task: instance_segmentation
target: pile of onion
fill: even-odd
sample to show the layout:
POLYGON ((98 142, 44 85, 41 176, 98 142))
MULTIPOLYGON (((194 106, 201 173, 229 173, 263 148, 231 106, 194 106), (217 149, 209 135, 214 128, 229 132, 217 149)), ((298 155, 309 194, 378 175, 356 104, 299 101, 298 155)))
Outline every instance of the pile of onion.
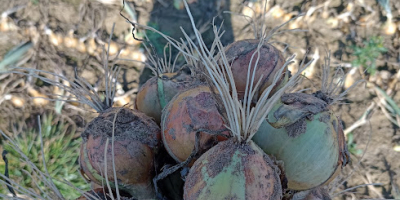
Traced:
POLYGON ((86 104, 98 112, 98 116, 89 122, 87 126, 81 135, 83 140, 81 145, 79 162, 82 175, 91 182, 107 189, 109 196, 123 197, 124 193, 135 199, 156 199, 156 192, 153 183, 153 179, 158 169, 158 153, 161 147, 161 130, 157 123, 150 117, 139 111, 130 109, 126 107, 113 107, 116 88, 115 80, 118 75, 119 68, 117 67, 112 70, 105 65, 105 75, 106 79, 105 84, 105 97, 104 102, 101 97, 90 85, 86 80, 77 76, 76 80, 69 80, 63 76, 46 71, 27 68, 21 68, 24 72, 18 71, 13 72, 38 78, 59 87, 67 92, 72 94, 82 103, 86 104), (61 83, 56 79, 50 79, 40 75, 39 72, 54 76, 68 82, 68 84, 61 83))
MULTIPOLYGON (((220 142, 202 155, 194 163, 186 177, 184 189, 184 200, 208 199, 282 199, 281 172, 273 159, 269 156, 251 140, 271 108, 286 88, 295 82, 296 78, 290 80, 279 89, 285 68, 289 62, 281 65, 283 66, 275 71, 274 66, 270 66, 266 79, 262 80, 257 75, 259 66, 252 62, 247 62, 244 66, 240 63, 231 65, 226 59, 225 50, 216 34, 214 47, 218 49, 216 57, 209 57, 210 53, 205 46, 201 46, 202 50, 199 55, 203 60, 204 68, 216 91, 215 96, 218 96, 218 103, 222 105, 231 137, 227 140, 220 142), (244 79, 244 85, 240 85, 237 79, 240 75, 249 79, 244 79), (245 68, 235 75, 233 71, 238 71, 236 66, 245 68), (275 88, 275 94, 270 94, 275 88)), ((259 48, 250 48, 251 54, 242 49, 246 58, 253 57, 263 51, 259 48)), ((200 36, 196 34, 199 44, 203 44, 200 36)), ((266 61, 271 57, 265 56, 266 61)))
MULTIPOLYGON (((299 76, 305 68, 302 63, 299 70, 291 78, 287 66, 293 62, 294 56, 285 61, 280 51, 268 43, 265 36, 259 39, 238 41, 225 48, 221 43, 219 30, 214 27, 216 37, 210 50, 204 43, 191 18, 199 46, 189 39, 183 44, 173 43, 175 47, 182 47, 179 52, 186 55, 186 64, 195 66, 195 72, 203 72, 205 76, 195 76, 182 70, 174 72, 171 70, 161 71, 157 68, 157 76, 147 81, 139 91, 135 104, 137 111, 124 107, 112 107, 115 92, 113 86, 118 73, 116 69, 110 74, 109 69, 105 67, 105 77, 112 80, 106 80, 106 98, 104 102, 92 88, 82 87, 90 84, 78 78, 62 88, 97 111, 99 115, 90 122, 82 134, 83 141, 80 152, 80 166, 83 177, 102 187, 86 194, 103 195, 104 199, 127 196, 122 192, 128 193, 129 198, 140 199, 154 199, 159 196, 157 182, 163 178, 161 190, 171 193, 170 197, 180 199, 182 187, 181 175, 176 169, 184 163, 190 168, 183 187, 183 199, 188 200, 215 199, 268 199, 275 200, 282 199, 286 189, 303 190, 305 199, 318 199, 329 198, 328 194, 320 187, 334 179, 349 159, 341 123, 330 107, 335 101, 331 90, 324 86, 321 91, 313 94, 294 93, 284 94, 285 89, 296 84, 299 76)), ((38 71, 29 71, 30 75, 40 78, 38 71)), ((46 80, 60 87, 58 82, 46 80)), ((174 43, 168 37, 163 35, 169 42, 174 43)), ((183 1, 188 11, 187 2, 183 1)), ((80 199, 86 199, 85 195, 80 199)))

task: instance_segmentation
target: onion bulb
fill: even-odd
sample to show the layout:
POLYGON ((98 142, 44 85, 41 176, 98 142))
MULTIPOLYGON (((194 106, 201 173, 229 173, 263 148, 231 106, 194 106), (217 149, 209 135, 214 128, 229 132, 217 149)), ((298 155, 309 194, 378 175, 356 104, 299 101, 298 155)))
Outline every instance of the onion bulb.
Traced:
MULTIPOLYGON (((111 42, 109 44, 108 42, 104 44, 105 46, 105 50, 108 52, 109 56, 113 56, 117 54, 119 51, 119 47, 117 43, 113 41, 109 41, 111 42)), ((101 52, 103 51, 99 49, 101 52)))
POLYGON ((220 142, 201 156, 194 164, 191 168, 185 182, 184 189, 184 200, 215 199, 236 199, 243 200, 252 199, 275 200, 282 199, 282 193, 281 182, 279 177, 280 171, 270 157, 261 150, 255 143, 251 141, 247 143, 236 143, 233 138, 226 141, 220 142))
POLYGON ((282 17, 286 14, 284 10, 279 6, 275 6, 277 7, 273 8, 272 15, 275 19, 278 19, 282 17))
POLYGON ((17 30, 19 28, 9 19, 11 18, 1 16, 0 19, 0 32, 4 32, 13 31, 17 30))
POLYGON ((140 111, 153 118, 159 125, 161 121, 161 112, 164 108, 171 100, 175 95, 187 89, 192 86, 194 82, 194 78, 189 74, 185 73, 184 71, 180 70, 181 71, 170 73, 166 73, 162 74, 157 77, 153 77, 147 81, 144 85, 141 86, 138 92, 135 103, 135 107, 140 111))
POLYGON ((246 6, 244 7, 243 8, 241 14, 248 17, 252 18, 255 14, 255 11, 251 8, 246 6))
POLYGON ((225 125, 222 115, 218 111, 217 105, 212 93, 208 86, 200 85, 201 86, 194 87, 175 96, 165 108, 163 111, 161 120, 162 136, 165 149, 167 150, 170 156, 178 162, 182 162, 187 160, 194 149, 196 143, 195 139, 197 130, 202 130, 199 135, 200 145, 199 153, 201 154, 221 140, 225 140, 225 138, 210 134, 212 132, 220 132, 227 135, 226 130, 224 133, 225 125))
POLYGON ((343 85, 345 90, 346 89, 347 89, 351 87, 356 81, 356 73, 358 68, 353 67, 346 75, 344 85, 343 85))
POLYGON ((29 96, 30 94, 33 98, 33 100, 32 100, 34 105, 39 106, 44 106, 48 104, 49 102, 48 97, 45 95, 40 93, 36 90, 30 87, 27 89, 29 96))
POLYGON ((349 156, 344 138, 343 129, 340 121, 329 108, 328 104, 329 100, 321 93, 310 94, 296 93, 282 95, 281 99, 269 113, 266 120, 252 139, 257 144, 268 154, 274 156, 279 160, 283 160, 285 174, 288 181, 288 188, 294 190, 306 190, 329 183, 338 175, 342 168, 349 160, 349 156))
MULTIPOLYGON (((239 99, 242 99, 245 93, 246 88, 247 76, 248 73, 252 74, 258 57, 256 52, 260 40, 256 39, 249 39, 247 40, 243 40, 237 41, 233 43, 226 47, 225 51, 227 60, 231 62, 232 73, 234 78, 235 84, 238 94, 239 99), (249 64, 254 53, 254 56, 251 64, 251 68, 249 70, 249 64)), ((264 42, 259 51, 261 56, 258 61, 257 68, 255 73, 255 77, 253 82, 254 86, 261 78, 261 84, 256 94, 256 99, 267 87, 271 85, 273 77, 279 72, 285 62, 282 53, 272 45, 266 42, 264 42)), ((287 82, 288 77, 289 73, 285 70, 281 76, 281 80, 275 87, 271 95, 278 89, 287 82)))
POLYGON ((114 107, 104 111, 96 118, 90 122, 88 126, 82 134, 83 142, 81 149, 80 164, 83 174, 92 181, 100 185, 109 182, 113 189, 117 188, 114 180, 118 179, 118 188, 129 193, 132 197, 142 199, 155 198, 155 193, 152 184, 152 180, 154 173, 154 166, 155 156, 160 144, 160 129, 151 119, 141 112, 124 108, 118 108, 114 107), (113 167, 115 163, 115 168, 116 178, 114 175, 113 167))
POLYGON ((396 31, 397 28, 395 23, 390 19, 392 18, 389 18, 385 23, 383 27, 384 31, 385 34, 388 35, 393 35, 396 31))
POLYGON ((16 96, 12 96, 11 101, 13 105, 17 108, 20 108, 24 107, 25 101, 23 98, 16 96))
POLYGON ((250 8, 250 3, 252 3, 252 6, 251 6, 254 10, 257 15, 260 15, 264 13, 267 13, 270 8, 270 4, 268 2, 265 6, 265 3, 260 1, 256 1, 258 2, 249 2, 249 6, 250 8))
POLYGON ((81 53, 86 53, 87 51, 86 46, 83 40, 79 40, 77 44, 76 49, 81 53))
POLYGON ((45 34, 48 35, 50 43, 54 45, 54 46, 58 46, 63 43, 63 38, 61 34, 57 33, 53 33, 53 31, 47 28, 45 28, 45 34))
POLYGON ((76 47, 78 44, 78 39, 74 37, 73 30, 70 30, 67 35, 64 39, 64 46, 68 48, 76 48, 76 47))
POLYGON ((87 42, 87 52, 90 53, 88 54, 93 56, 96 55, 97 51, 97 47, 98 48, 94 38, 93 39, 92 37, 88 39, 87 42))

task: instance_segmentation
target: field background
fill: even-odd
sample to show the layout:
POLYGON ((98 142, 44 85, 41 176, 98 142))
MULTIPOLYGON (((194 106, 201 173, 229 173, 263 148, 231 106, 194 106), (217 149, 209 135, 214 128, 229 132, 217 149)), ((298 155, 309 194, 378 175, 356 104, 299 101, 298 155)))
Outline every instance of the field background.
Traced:
MULTIPOLYGON (((270 1, 269 8, 263 18, 259 1, 249 0, 189 0, 190 7, 198 29, 202 31, 205 42, 213 41, 210 25, 213 21, 225 30, 222 40, 226 45, 236 40, 254 38, 254 25, 263 23, 268 30, 302 13, 306 15, 290 22, 283 29, 301 28, 308 31, 290 31, 272 38, 287 57, 296 52, 298 62, 290 67, 293 71, 302 58, 315 59, 316 73, 309 72, 301 87, 309 87, 315 92, 320 86, 319 70, 330 51, 331 67, 343 66, 345 72, 351 72, 354 79, 365 79, 363 83, 351 90, 344 100, 334 107, 346 128, 357 127, 347 134, 348 143, 352 157, 352 163, 346 167, 340 178, 331 188, 336 199, 400 199, 400 141, 399 122, 400 110, 397 106, 400 102, 399 84, 400 74, 400 31, 400 1, 349 0, 311 1, 295 0, 291 1, 277 0, 270 1), (395 26, 393 32, 387 34, 388 15, 390 11, 395 26), (375 184, 352 189, 346 189, 365 184, 375 184)), ((64 76, 73 78, 75 73, 89 81, 99 92, 104 89, 100 83, 104 79, 102 45, 107 44, 111 35, 112 47, 118 49, 108 57, 110 66, 117 65, 121 67, 116 103, 120 106, 127 104, 132 107, 139 86, 151 76, 151 71, 145 68, 146 53, 140 41, 135 41, 131 35, 132 26, 121 16, 120 12, 129 19, 154 28, 176 39, 183 36, 180 27, 193 36, 188 16, 180 1, 166 0, 127 0, 127 5, 123 9, 119 0, 5 0, 0 3, 1 22, 0 43, 0 72, 10 66, 20 66, 44 70, 64 76), (14 60, 5 65, 10 56, 7 52, 17 47, 28 47, 14 60), (121 60, 117 58, 131 59, 136 61, 121 60)), ((53 171, 52 175, 59 179, 64 178, 83 189, 89 188, 78 174, 77 157, 79 153, 80 134, 87 123, 96 115, 95 111, 84 105, 74 102, 48 101, 39 97, 54 98, 58 95, 70 95, 38 79, 15 74, 0 74, 0 130, 16 140, 26 154, 40 166, 42 161, 38 131, 38 114, 41 118, 46 161, 53 171)), ((10 167, 10 178, 23 185, 35 187, 34 181, 23 177, 28 169, 11 149, 8 155, 10 167)), ((162 56, 165 41, 157 34, 146 31, 155 55, 162 56)), ((68 199, 76 197, 76 193, 59 183, 62 191, 68 199)), ((2 136, 0 150, 6 149, 6 139, 2 136)), ((0 170, 3 174, 5 162, 0 160, 0 170)), ((144 34, 139 30, 136 36, 141 39, 144 34)), ((72 95, 65 100, 74 100, 72 95)), ((8 191, 3 187, 2 192, 8 191)))

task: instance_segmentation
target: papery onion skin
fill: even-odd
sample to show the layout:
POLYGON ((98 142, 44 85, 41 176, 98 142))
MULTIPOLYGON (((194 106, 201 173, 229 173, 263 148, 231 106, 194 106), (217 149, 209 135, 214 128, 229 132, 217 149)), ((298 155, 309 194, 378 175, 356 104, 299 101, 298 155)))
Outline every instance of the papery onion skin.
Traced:
POLYGON ((115 189, 113 165, 113 151, 114 153, 114 161, 116 174, 119 188, 129 193, 136 198, 153 198, 155 195, 153 187, 151 183, 154 176, 154 159, 160 145, 161 130, 156 123, 144 114, 138 111, 125 108, 110 108, 91 121, 88 126, 82 134, 83 142, 81 150, 80 165, 83 172, 90 180, 100 185, 104 184, 106 180, 106 175, 112 187, 115 189), (111 140, 114 128, 114 141, 111 140), (117 115, 115 124, 113 124, 115 115, 117 115), (114 149, 112 149, 112 143, 114 143, 114 149), (107 162, 104 161, 106 156, 107 162), (107 171, 104 170, 107 166, 107 171))
POLYGON ((196 83, 195 79, 188 74, 181 71, 161 74, 160 76, 150 78, 139 90, 135 101, 135 105, 136 109, 144 113, 148 116, 153 118, 159 125, 161 121, 162 110, 175 95, 186 90, 196 83))
MULTIPOLYGON (((259 39, 249 39, 237 41, 227 46, 225 51, 228 61, 231 62, 232 73, 234 78, 235 84, 238 94, 239 99, 243 99, 245 93, 248 70, 250 62, 252 56, 256 51, 258 45, 260 41, 259 39)), ((283 66, 285 62, 282 52, 272 45, 266 42, 260 47, 260 57, 258 61, 257 68, 255 72, 254 85, 261 79, 260 89, 258 90, 257 95, 261 95, 264 90, 272 84, 274 75, 279 72, 283 66)), ((280 88, 288 81, 289 73, 286 69, 284 73, 270 94, 271 95, 280 88)), ((256 52, 253 58, 251 65, 252 67, 249 74, 253 74, 254 66, 258 57, 256 52)))
POLYGON ((195 147, 195 138, 197 130, 204 130, 199 133, 200 144, 200 154, 215 145, 219 141, 227 139, 222 136, 218 136, 213 133, 228 135, 223 117, 219 112, 211 91, 207 85, 199 85, 177 95, 173 98, 164 110, 162 116, 161 129, 162 127, 162 139, 165 147, 169 154, 173 158, 178 162, 182 162, 188 159, 195 147))

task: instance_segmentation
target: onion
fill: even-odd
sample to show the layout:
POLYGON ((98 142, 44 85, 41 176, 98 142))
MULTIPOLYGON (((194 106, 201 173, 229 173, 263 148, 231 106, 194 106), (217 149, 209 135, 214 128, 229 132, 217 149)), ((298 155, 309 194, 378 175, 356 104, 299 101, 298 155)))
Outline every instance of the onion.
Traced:
POLYGON ((285 15, 285 11, 279 6, 277 6, 273 8, 272 15, 275 19, 279 19, 285 15))
POLYGON ((5 17, 1 16, 0 19, 0 32, 4 32, 13 31, 17 30, 19 28, 7 17, 5 17))
MULTIPOLYGON (((186 177, 184 189, 184 199, 188 200, 207 199, 282 199, 282 184, 280 178, 281 172, 269 156, 265 153, 251 140, 265 118, 275 103, 283 93, 284 89, 294 84, 303 68, 290 79, 286 81, 283 77, 288 78, 285 67, 291 62, 294 56, 285 61, 279 51, 266 42, 265 36, 259 40, 245 40, 234 43, 224 49, 220 41, 218 29, 214 26, 215 40, 212 49, 208 51, 205 45, 199 47, 207 50, 200 52, 199 57, 207 73, 207 77, 216 89, 216 99, 227 124, 231 136, 228 140, 219 143, 200 156, 194 163, 186 177), (259 52, 259 63, 250 60, 253 54, 257 57, 259 52), (212 59, 209 55, 213 53, 217 55, 212 59), (257 46, 262 41, 264 45, 257 46), (274 95, 270 92, 274 90, 274 95), (248 82, 254 84, 246 84, 248 82)), ((202 38, 197 34, 198 44, 204 44, 202 38)), ((198 102, 193 100, 186 100, 190 102, 198 102)), ((175 104, 172 100, 170 105, 175 104)), ((181 137, 177 134, 176 138, 181 137)))
MULTIPOLYGON (((246 87, 247 76, 250 62, 252 56, 255 52, 260 41, 261 40, 255 39, 250 39, 248 40, 243 40, 237 41, 227 46, 225 51, 228 61, 232 62, 232 73, 235 81, 235 85, 238 92, 239 99, 243 99, 246 87)), ((257 96, 261 95, 261 94, 267 87, 271 85, 273 77, 275 77, 275 74, 282 68, 285 61, 283 57, 281 52, 269 43, 265 42, 260 49, 260 54, 261 56, 258 62, 253 82, 254 86, 261 78, 261 85, 257 92, 257 96)), ((271 95, 284 84, 286 83, 289 75, 285 70, 279 83, 275 87, 271 93, 271 95)), ((258 57, 256 53, 251 64, 250 72, 252 75, 254 68, 255 64, 258 57)))
POLYGON ((212 132, 220 132, 227 135, 227 131, 223 132, 225 125, 223 118, 218 111, 213 95, 208 86, 200 85, 179 94, 174 97, 163 111, 161 122, 162 133, 162 137, 164 145, 169 154, 178 162, 182 162, 188 159, 195 147, 196 142, 195 138, 197 130, 204 130, 199 133, 200 145, 199 154, 210 148, 218 142, 225 139, 224 137, 220 137, 210 134, 212 132))
POLYGON ((18 96, 12 96, 11 99, 11 101, 14 107, 15 106, 16 108, 20 108, 24 107, 25 103, 25 100, 22 98, 18 96))
POLYGON ((272 199, 282 199, 282 192, 281 183, 279 177, 280 171, 274 163, 255 143, 251 141, 247 143, 236 143, 233 138, 226 141, 221 142, 209 150, 199 158, 191 168, 186 180, 184 188, 184 200, 207 199, 261 199, 265 200, 272 199))
POLYGON ((342 167, 348 163, 349 156, 344 138, 343 129, 340 121, 329 108, 329 100, 321 93, 315 93, 314 95, 299 93, 292 93, 281 96, 281 102, 277 103, 269 113, 267 119, 262 125, 256 134, 252 139, 257 144, 268 154, 274 156, 279 160, 283 160, 285 173, 288 180, 288 188, 295 190, 306 190, 329 183, 340 173, 342 167))
POLYGON ((87 51, 86 46, 83 40, 78 40, 78 42, 77 47, 76 47, 78 51, 82 53, 86 53, 87 51))
POLYGON ((387 35, 394 35, 392 34, 396 33, 396 29, 397 29, 396 25, 391 19, 390 17, 384 24, 383 26, 384 32, 387 35))
MULTIPOLYGON (((109 56, 113 56, 117 54, 119 51, 119 47, 117 43, 113 41, 110 41, 110 43, 106 42, 105 44, 104 42, 104 47, 107 51, 109 55, 109 56)), ((103 50, 101 48, 97 50, 99 50, 99 53, 102 53, 103 50)))
POLYGON ((76 48, 76 47, 78 44, 78 39, 74 37, 73 30, 70 30, 67 35, 64 39, 63 42, 65 47, 70 48, 76 48))
POLYGON ((109 108, 103 112, 91 122, 82 134, 83 142, 81 150, 80 163, 82 172, 92 181, 100 185, 105 184, 107 180, 112 188, 116 188, 114 181, 116 177, 118 181, 118 188, 127 192, 135 198, 143 199, 146 198, 154 198, 155 194, 152 184, 151 185, 154 171, 154 158, 160 143, 160 128, 148 117, 140 112, 126 108, 109 108), (114 128, 114 160, 116 176, 114 178, 112 151, 112 138, 114 128), (107 154, 104 153, 107 147, 107 154), (105 156, 108 160, 105 162, 105 156), (113 123, 115 118, 115 126, 113 123))
POLYGON ((146 82, 140 89, 137 95, 135 103, 135 107, 140 111, 153 118, 159 125, 161 121, 161 112, 171 99, 177 94, 189 88, 193 83, 194 78, 189 75, 183 71, 177 71, 179 72, 168 73, 164 73, 157 77, 153 77, 146 82))
POLYGON ((62 44, 63 42, 63 38, 61 34, 57 33, 55 33, 51 30, 46 27, 45 28, 45 34, 48 35, 50 43, 54 45, 54 46, 58 46, 62 44))
POLYGON ((92 37, 88 39, 86 45, 87 45, 87 49, 86 47, 88 53, 90 54, 88 55, 96 55, 97 51, 97 47, 98 48, 94 38, 92 37))
POLYGON ((44 95, 45 94, 40 93, 36 90, 31 87, 28 87, 27 91, 29 95, 30 95, 34 98, 32 100, 34 105, 37 106, 44 106, 48 104, 49 103, 48 96, 44 95))

